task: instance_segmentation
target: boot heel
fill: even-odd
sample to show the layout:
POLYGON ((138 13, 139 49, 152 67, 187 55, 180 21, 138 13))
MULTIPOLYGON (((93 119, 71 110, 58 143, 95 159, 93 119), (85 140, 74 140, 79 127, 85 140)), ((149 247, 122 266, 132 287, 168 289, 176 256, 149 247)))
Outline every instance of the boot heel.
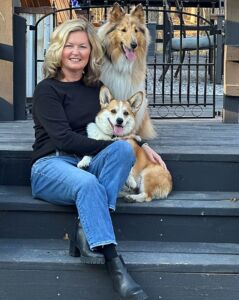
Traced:
POLYGON ((81 254, 78 248, 79 247, 76 247, 75 241, 71 240, 70 241, 69 255, 75 257, 80 257, 81 254))
POLYGON ((76 223, 76 227, 75 231, 72 235, 72 238, 70 238, 69 252, 69 256, 70 255, 74 257, 80 257, 80 259, 82 263, 91 264, 101 264, 105 263, 105 260, 103 254, 96 251, 95 252, 90 249, 81 225, 79 221, 77 222, 76 223))

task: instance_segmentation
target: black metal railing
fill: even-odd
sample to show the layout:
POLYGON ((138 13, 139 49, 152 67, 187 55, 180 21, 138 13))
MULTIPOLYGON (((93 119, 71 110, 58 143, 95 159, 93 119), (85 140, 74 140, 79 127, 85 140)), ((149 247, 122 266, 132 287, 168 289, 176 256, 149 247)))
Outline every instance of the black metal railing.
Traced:
MULTIPOLYGON (((163 7, 159 8, 151 7, 148 0, 146 3, 145 8, 147 24, 152 37, 151 49, 153 49, 147 58, 148 67, 146 79, 146 91, 149 102, 150 112, 152 118, 210 118, 215 117, 215 61, 217 45, 217 35, 221 34, 211 22, 200 16, 199 5, 196 14, 191 14, 183 11, 182 6, 174 8, 167 6, 168 1, 163 1, 163 7), (189 24, 184 20, 188 17, 192 17, 197 21, 193 24, 189 24)), ((85 1, 88 3, 77 7, 68 6, 69 8, 58 10, 54 7, 50 13, 39 19, 31 29, 35 31, 35 85, 41 78, 39 76, 39 64, 43 64, 44 56, 39 57, 38 50, 38 29, 41 23, 48 17, 52 18, 52 31, 57 24, 57 17, 59 13, 65 12, 69 11, 69 18, 73 18, 73 11, 79 10, 87 15, 90 21, 92 8, 104 8, 104 18, 106 18, 107 10, 111 6, 108 1, 104 1, 104 5, 91 5, 90 1, 85 1)), ((121 1, 127 10, 134 1, 121 1)))
POLYGON ((148 65, 146 90, 149 101, 149 105, 152 118, 206 118, 215 117, 216 112, 215 105, 216 101, 215 86, 215 61, 217 45, 216 40, 216 35, 220 33, 210 22, 200 16, 198 7, 197 14, 184 13, 182 9, 172 11, 169 7, 164 6, 163 15, 163 23, 160 25, 156 25, 156 43, 162 43, 163 53, 154 55, 148 65), (184 20, 187 16, 196 18, 196 24, 192 24, 188 25, 184 20), (161 38, 157 38, 159 31, 161 31, 161 38), (189 31, 192 36, 187 36, 189 31), (178 20, 174 19, 177 14, 178 20))

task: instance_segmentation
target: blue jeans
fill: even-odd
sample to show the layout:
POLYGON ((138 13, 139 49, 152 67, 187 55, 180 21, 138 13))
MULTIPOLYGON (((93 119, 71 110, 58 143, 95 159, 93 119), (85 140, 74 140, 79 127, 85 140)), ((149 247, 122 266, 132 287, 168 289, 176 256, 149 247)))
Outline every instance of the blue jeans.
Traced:
POLYGON ((74 155, 61 155, 51 154, 37 160, 32 167, 31 178, 32 194, 34 198, 38 198, 59 205, 76 205, 79 217, 88 242, 91 249, 95 247, 112 243, 116 244, 115 236, 109 210, 115 210, 117 197, 118 193, 127 179, 131 168, 135 161, 135 156, 131 145, 125 141, 116 141, 94 156, 87 171, 77 168, 76 166, 80 159, 74 155))

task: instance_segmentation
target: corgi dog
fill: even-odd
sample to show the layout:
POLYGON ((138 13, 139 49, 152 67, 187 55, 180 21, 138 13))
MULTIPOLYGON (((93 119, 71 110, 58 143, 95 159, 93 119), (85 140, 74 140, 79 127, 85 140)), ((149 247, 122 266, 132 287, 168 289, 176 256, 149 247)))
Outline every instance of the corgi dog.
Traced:
MULTIPOLYGON (((143 8, 141 4, 138 5, 131 10, 130 14, 127 14, 123 8, 117 3, 115 3, 109 12, 108 18, 105 24, 98 28, 98 35, 101 41, 105 51, 104 60, 101 71, 101 80, 105 86, 109 88, 114 98, 118 100, 123 100, 128 99, 139 91, 145 91, 146 67, 147 69, 146 59, 150 37, 149 32, 145 24, 145 18, 143 8)), ((146 96, 143 93, 143 102, 136 114, 135 121, 136 122, 135 127, 137 133, 144 139, 151 139, 155 137, 156 133, 154 129, 147 109, 148 103, 146 96)))
MULTIPOLYGON (((100 92, 100 101, 101 109, 95 119, 95 123, 90 123, 87 127, 87 133, 90 138, 106 140, 125 138, 132 146, 135 152, 136 158, 136 162, 130 173, 126 184, 128 191, 133 192, 134 193, 124 193, 124 197, 130 202, 141 202, 150 201, 154 198, 166 198, 172 189, 172 178, 170 172, 158 164, 152 163, 148 158, 144 150, 138 144, 136 140, 140 140, 140 137, 135 134, 135 117, 143 101, 143 92, 138 92, 129 99, 127 100, 116 100, 111 94, 108 88, 102 85, 100 92), (135 189, 139 191, 139 193, 135 193, 135 189)), ((85 168, 90 165, 91 157, 84 156, 77 166, 80 168, 85 168)))

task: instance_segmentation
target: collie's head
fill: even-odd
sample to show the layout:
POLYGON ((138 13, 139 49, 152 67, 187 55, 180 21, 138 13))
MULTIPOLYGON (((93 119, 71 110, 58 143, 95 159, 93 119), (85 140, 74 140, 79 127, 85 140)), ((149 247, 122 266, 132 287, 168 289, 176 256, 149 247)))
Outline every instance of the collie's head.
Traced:
POLYGON ((105 53, 107 58, 115 65, 119 60, 121 64, 122 63, 132 63, 138 60, 145 60, 150 39, 149 32, 145 24, 145 18, 143 8, 141 4, 138 5, 131 10, 130 14, 126 14, 123 8, 117 3, 115 3, 109 12, 108 19, 106 23, 98 30, 98 34, 102 42, 105 49, 105 53))
POLYGON ((135 114, 139 109, 142 103, 143 99, 143 92, 139 92, 137 93, 129 99, 125 101, 121 101, 114 99, 108 88, 102 85, 100 92, 100 100, 101 110, 97 115, 95 121, 99 129, 105 134, 111 136, 124 136, 128 135, 134 131, 135 127, 135 114))

